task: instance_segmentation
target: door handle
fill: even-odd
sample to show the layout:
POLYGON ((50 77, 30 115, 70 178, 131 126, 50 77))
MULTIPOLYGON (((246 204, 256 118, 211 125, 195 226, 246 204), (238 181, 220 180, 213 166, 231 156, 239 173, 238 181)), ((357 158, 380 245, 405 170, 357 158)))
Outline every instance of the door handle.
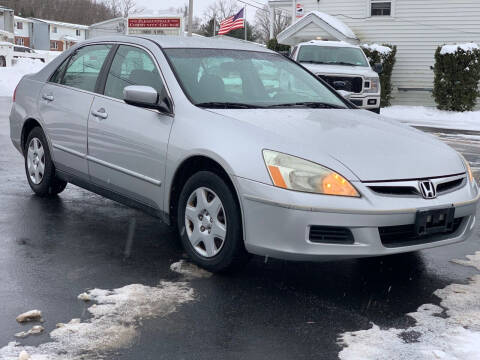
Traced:
POLYGON ((42 98, 47 101, 52 101, 54 100, 54 96, 50 94, 42 94, 42 98))
POLYGON ((93 116, 102 119, 107 119, 108 115, 104 108, 101 108, 97 111, 92 110, 91 113, 93 116))

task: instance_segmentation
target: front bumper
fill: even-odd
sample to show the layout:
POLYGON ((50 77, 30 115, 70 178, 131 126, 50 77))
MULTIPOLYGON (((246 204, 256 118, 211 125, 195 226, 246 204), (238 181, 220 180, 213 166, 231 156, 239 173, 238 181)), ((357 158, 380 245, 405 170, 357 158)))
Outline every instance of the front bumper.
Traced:
POLYGON ((362 198, 352 198, 303 193, 281 189, 265 184, 237 177, 243 213, 246 250, 258 255, 291 260, 316 260, 320 259, 377 256, 413 251, 461 242, 468 238, 474 228, 476 209, 479 195, 477 186, 468 184, 457 190, 434 199, 389 197, 379 196, 362 187, 361 183, 354 184, 362 194, 362 198), (414 224, 417 210, 427 210, 451 206, 455 205, 455 218, 463 217, 462 222, 456 231, 449 235, 440 235, 428 242, 409 246, 387 247, 382 244, 378 227, 414 224), (309 240, 310 226, 332 226, 348 228, 354 236, 354 244, 337 244, 315 243, 309 240))
POLYGON ((352 94, 349 99, 349 100, 357 106, 363 109, 373 109, 380 108, 380 94, 366 94, 358 95, 352 94))

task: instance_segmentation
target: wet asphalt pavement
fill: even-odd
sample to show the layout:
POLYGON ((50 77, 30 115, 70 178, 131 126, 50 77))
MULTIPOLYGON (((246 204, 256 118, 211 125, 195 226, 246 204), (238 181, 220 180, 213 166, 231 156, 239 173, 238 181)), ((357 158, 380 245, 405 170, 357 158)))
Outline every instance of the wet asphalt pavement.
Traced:
MULTIPOLYGON (((416 310, 419 305, 430 302, 439 304, 432 291, 453 283, 465 283, 476 270, 448 262, 454 258, 461 258, 480 249, 478 226, 475 234, 465 243, 405 255, 380 258, 317 263, 296 263, 255 257, 244 270, 234 275, 219 275, 190 281, 196 293, 196 301, 182 305, 176 312, 165 317, 143 321, 139 337, 133 346, 108 355, 112 359, 335 359, 342 347, 336 343, 338 335, 343 332, 370 328, 372 322, 382 327, 406 327, 414 322, 404 314, 416 310)), ((58 322, 66 322, 73 318, 87 318, 86 305, 77 299, 77 295, 90 288, 111 289, 134 283, 155 285, 162 279, 176 281, 182 278, 168 268, 184 256, 172 230, 156 219, 71 185, 56 199, 41 199, 33 196, 25 178, 22 158, 10 143, 8 122, 9 100, 0 99, 0 347, 14 340, 14 333, 26 329, 15 322, 16 315, 31 309, 42 309, 45 320, 45 334, 21 340, 21 344, 34 345, 49 341, 48 334, 58 322), (129 256, 125 255, 129 227, 133 222, 135 227, 132 250, 129 256)), ((472 138, 467 139, 436 129, 437 135, 464 153, 473 164, 480 167, 480 143, 472 138)))

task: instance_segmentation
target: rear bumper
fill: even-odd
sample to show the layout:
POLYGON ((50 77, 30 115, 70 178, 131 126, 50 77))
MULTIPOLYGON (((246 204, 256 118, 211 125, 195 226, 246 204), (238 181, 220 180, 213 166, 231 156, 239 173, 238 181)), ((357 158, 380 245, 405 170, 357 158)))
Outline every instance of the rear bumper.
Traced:
POLYGON ((434 201, 421 199, 409 199, 410 204, 400 201, 388 203, 389 209, 376 204, 372 196, 360 198, 346 198, 300 193, 276 188, 272 186, 238 178, 244 219, 245 237, 245 245, 249 252, 259 255, 291 260, 317 260, 329 258, 340 258, 378 256, 407 252, 456 243, 466 240, 473 230, 478 199, 478 190, 476 186, 472 187, 468 184, 456 192, 438 198, 434 201), (463 218, 461 223, 454 233, 430 238, 428 242, 408 246, 388 247, 383 245, 379 232, 379 227, 412 224, 414 223, 417 210, 432 209, 445 207, 455 205, 455 218, 463 218), (331 244, 312 242, 309 239, 310 226, 331 226, 347 228, 353 233, 354 244, 331 244))

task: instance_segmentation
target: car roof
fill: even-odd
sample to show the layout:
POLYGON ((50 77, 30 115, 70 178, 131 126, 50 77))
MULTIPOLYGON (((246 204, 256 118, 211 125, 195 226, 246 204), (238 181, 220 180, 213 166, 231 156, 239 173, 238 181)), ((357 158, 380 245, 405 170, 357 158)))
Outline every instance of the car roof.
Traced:
POLYGON ((358 48, 359 46, 342 41, 338 41, 318 40, 312 40, 298 44, 299 46, 306 45, 311 45, 329 47, 343 47, 358 48))
POLYGON ((190 36, 148 35, 123 35, 121 36, 116 36, 87 39, 87 42, 107 41, 120 42, 123 40, 127 40, 131 42, 135 39, 145 39, 157 43, 160 47, 165 49, 172 48, 197 48, 243 50, 275 53, 262 45, 256 43, 234 38, 223 36, 210 37, 196 36, 188 37, 190 36))

